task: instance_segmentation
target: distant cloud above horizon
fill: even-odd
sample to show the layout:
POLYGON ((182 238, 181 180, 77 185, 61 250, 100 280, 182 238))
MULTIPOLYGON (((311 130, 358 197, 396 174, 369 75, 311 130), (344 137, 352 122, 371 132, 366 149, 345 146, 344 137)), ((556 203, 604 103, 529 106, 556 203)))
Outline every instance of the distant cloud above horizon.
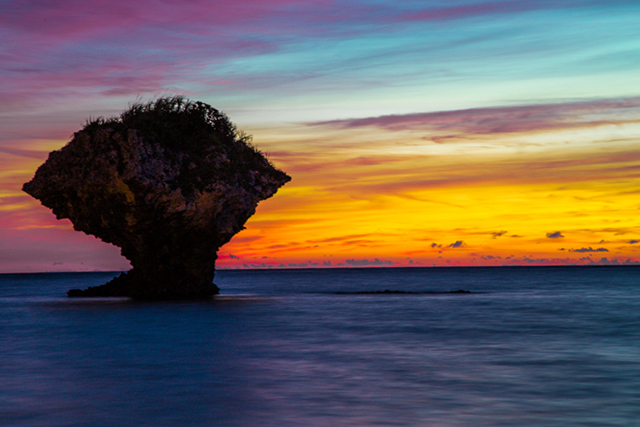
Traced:
POLYGON ((585 247, 578 249, 571 249, 568 251, 573 252, 581 253, 592 252, 609 252, 608 249, 602 247, 600 248, 594 249, 590 247, 584 248, 585 247))
POLYGON ((459 248, 465 246, 465 243, 461 240, 459 240, 447 246, 447 248, 459 248))
POLYGON ((598 261, 591 261, 590 265, 613 265, 611 266, 620 265, 640 265, 640 262, 629 259, 624 260, 622 261, 618 261, 620 260, 613 258, 615 259, 610 260, 607 258, 602 258, 598 261))
POLYGON ((565 236, 559 231, 555 231, 557 232, 550 232, 546 234, 546 237, 552 239, 564 238, 565 236))
POLYGON ((367 259, 363 259, 359 260, 355 259, 347 259, 345 262, 347 266, 354 267, 377 266, 389 266, 393 265, 393 261, 381 260, 377 258, 371 261, 367 259))

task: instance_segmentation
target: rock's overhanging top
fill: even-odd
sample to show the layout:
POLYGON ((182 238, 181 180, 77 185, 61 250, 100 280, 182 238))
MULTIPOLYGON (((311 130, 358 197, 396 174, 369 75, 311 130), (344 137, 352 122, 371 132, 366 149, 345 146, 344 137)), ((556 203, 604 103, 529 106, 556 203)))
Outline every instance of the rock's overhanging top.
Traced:
POLYGON ((213 281, 217 250, 243 228, 245 223, 254 213, 259 201, 269 198, 290 179, 288 175, 272 166, 266 158, 250 144, 250 137, 238 131, 224 114, 204 103, 174 97, 160 99, 147 104, 135 104, 118 118, 93 120, 85 125, 64 148, 53 152, 23 189, 51 209, 58 219, 69 218, 74 228, 120 247, 122 253, 131 263, 132 269, 104 285, 83 291, 71 290, 69 296, 129 296, 140 299, 171 299, 208 297, 219 292, 213 281))

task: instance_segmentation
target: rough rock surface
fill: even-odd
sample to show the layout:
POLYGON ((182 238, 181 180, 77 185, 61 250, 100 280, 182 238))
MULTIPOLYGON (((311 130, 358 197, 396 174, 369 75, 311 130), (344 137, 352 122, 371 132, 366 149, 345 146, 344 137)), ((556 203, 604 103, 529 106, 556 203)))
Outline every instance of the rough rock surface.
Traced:
POLYGON ((206 104, 175 97, 162 99, 146 104, 135 104, 118 118, 92 120, 62 149, 52 152, 30 182, 24 184, 23 190, 51 209, 58 219, 69 218, 75 229, 97 237, 121 248, 121 254, 131 261, 132 269, 104 285, 83 290, 70 290, 68 296, 127 296, 139 299, 166 299, 207 298, 219 291, 213 281, 218 249, 242 229, 260 201, 270 197, 291 178, 272 166, 264 156, 250 145, 249 137, 238 131, 225 115, 206 104))

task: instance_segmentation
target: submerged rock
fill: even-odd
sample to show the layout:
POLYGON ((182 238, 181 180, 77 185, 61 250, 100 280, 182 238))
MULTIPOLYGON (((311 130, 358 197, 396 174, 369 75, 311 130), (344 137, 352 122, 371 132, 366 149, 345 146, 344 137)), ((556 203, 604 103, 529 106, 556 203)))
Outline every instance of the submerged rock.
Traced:
POLYGON ((173 97, 145 104, 135 104, 118 118, 90 120, 64 148, 51 152, 48 159, 37 171, 34 178, 23 186, 23 190, 51 209, 58 219, 69 218, 75 229, 120 247, 122 255, 131 262, 132 269, 102 286, 69 292, 69 296, 127 296, 139 299, 164 299, 207 298, 219 291, 213 282, 217 250, 242 229, 260 201, 269 198, 290 179, 288 175, 272 166, 266 158, 250 144, 250 137, 238 131, 224 114, 206 104, 173 97))
POLYGON ((335 294, 351 295, 370 294, 410 294, 414 295, 431 294, 437 295, 444 294, 470 294, 471 291, 462 290, 462 289, 454 291, 413 291, 391 290, 386 289, 383 291, 367 291, 345 292, 335 292, 335 294))

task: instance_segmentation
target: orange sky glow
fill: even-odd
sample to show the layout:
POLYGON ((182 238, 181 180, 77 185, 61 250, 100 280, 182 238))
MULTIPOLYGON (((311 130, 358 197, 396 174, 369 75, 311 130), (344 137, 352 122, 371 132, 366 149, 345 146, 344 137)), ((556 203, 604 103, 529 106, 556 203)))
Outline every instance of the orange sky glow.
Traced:
POLYGON ((505 1, 490 8, 466 7, 462 0, 450 8, 431 2, 379 3, 360 0, 332 15, 332 6, 287 1, 242 8, 227 2, 221 7, 167 3, 162 9, 131 5, 127 16, 102 10, 100 3, 87 1, 74 13, 11 2, 11 10, 0 19, 12 43, 4 49, 0 80, 0 272, 123 270, 130 267, 117 248, 75 231, 68 220, 61 220, 20 190, 51 151, 62 147, 89 117, 116 115, 134 101, 179 94, 214 105, 254 138, 254 144, 293 179, 272 198, 262 202, 244 229, 219 251, 218 268, 250 268, 640 264, 640 26, 640 6, 624 2, 568 2, 553 8, 536 1, 512 9, 505 1))
MULTIPOLYGON (((565 104, 558 109, 571 118, 562 123, 519 124, 514 116, 507 119, 511 128, 501 133, 487 132, 465 122, 445 124, 440 116, 413 118, 404 126, 402 117, 389 118, 390 125, 379 126, 375 119, 346 129, 346 123, 316 124, 289 129, 291 139, 305 142, 295 145, 283 139, 281 130, 263 133, 259 147, 270 154, 271 160, 295 178, 272 199, 262 203, 246 229, 222 250, 219 265, 258 264, 345 263, 345 259, 380 259, 398 265, 440 265, 582 264, 606 260, 637 261, 640 251, 637 211, 640 207, 640 151, 636 145, 640 122, 585 118, 584 105, 565 104), (615 146, 610 140, 615 135, 615 146)), ((596 106, 589 109, 589 115, 612 115, 610 104, 604 112, 596 106)), ((458 113, 462 116, 485 116, 495 109, 458 113)), ((639 100, 620 108, 638 111, 639 100)), ((492 125, 507 124, 502 117, 492 125)))

